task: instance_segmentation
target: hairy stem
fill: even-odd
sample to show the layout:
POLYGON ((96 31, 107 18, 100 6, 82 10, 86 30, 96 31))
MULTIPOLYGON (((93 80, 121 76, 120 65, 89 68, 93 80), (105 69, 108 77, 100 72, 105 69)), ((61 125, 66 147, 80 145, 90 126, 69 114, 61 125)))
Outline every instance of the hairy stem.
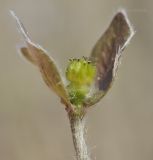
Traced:
POLYGON ((71 127, 73 142, 76 153, 76 159, 79 160, 91 160, 88 154, 87 146, 85 141, 84 134, 85 128, 85 124, 84 119, 77 116, 74 116, 70 114, 69 117, 71 127))

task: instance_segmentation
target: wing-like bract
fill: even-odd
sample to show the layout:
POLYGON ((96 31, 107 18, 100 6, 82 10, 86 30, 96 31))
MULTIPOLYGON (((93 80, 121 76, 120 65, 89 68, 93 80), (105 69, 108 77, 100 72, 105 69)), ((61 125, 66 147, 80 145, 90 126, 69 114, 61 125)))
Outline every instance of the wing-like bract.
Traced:
POLYGON ((24 57, 39 68, 40 71, 45 82, 51 90, 53 90, 62 100, 62 102, 68 106, 70 106, 70 101, 69 103, 68 95, 63 83, 61 76, 57 67, 53 59, 54 58, 49 57, 46 51, 41 47, 32 42, 29 36, 22 23, 16 15, 11 11, 12 16, 14 17, 18 25, 19 30, 23 37, 25 41, 25 47, 21 47, 20 50, 24 57))
POLYGON ((122 52, 129 42, 133 36, 134 35, 134 31, 131 25, 125 12, 126 11, 120 10, 122 11, 117 12, 109 26, 102 36, 95 45, 89 58, 95 63, 97 70, 97 74, 95 80, 95 85, 96 91, 90 96, 86 100, 84 105, 89 106, 93 105, 99 101, 107 92, 111 86, 116 74, 120 60, 122 53, 122 52))
POLYGON ((117 69, 119 64, 119 60, 121 56, 121 54, 123 50, 126 46, 134 34, 133 28, 132 27, 129 21, 125 12, 123 11, 119 11, 114 17, 111 23, 105 32, 102 36, 98 41, 94 47, 90 57, 95 63, 97 68, 96 85, 100 91, 106 93, 108 89, 109 89, 116 74, 117 69))

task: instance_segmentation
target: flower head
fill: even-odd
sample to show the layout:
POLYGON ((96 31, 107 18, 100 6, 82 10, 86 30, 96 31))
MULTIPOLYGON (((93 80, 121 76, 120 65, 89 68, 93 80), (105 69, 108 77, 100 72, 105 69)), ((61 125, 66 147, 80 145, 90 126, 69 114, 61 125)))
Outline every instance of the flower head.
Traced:
POLYGON ((96 74, 96 68, 94 64, 90 61, 83 57, 84 58, 78 59, 74 59, 70 60, 70 61, 66 70, 66 77, 69 82, 68 86, 67 87, 68 92, 70 101, 75 107, 76 110, 80 110, 80 106, 81 108, 83 104, 85 100, 85 99, 90 91, 90 87, 91 85, 94 81, 96 74))
POLYGON ((38 67, 41 73, 44 80, 50 89, 54 91, 61 99, 61 101, 66 107, 67 111, 72 113, 76 115, 82 116, 84 112, 85 108, 93 105, 99 101, 107 92, 111 86, 114 79, 115 78, 119 63, 122 52, 134 34, 133 28, 132 28, 130 23, 125 12, 126 11, 121 11, 117 12, 109 26, 102 36, 98 41, 93 49, 89 58, 85 58, 77 59, 70 60, 68 66, 66 70, 66 78, 69 83, 66 87, 63 82, 61 76, 55 62, 52 58, 48 56, 47 52, 40 46, 33 43, 23 25, 17 16, 11 11, 12 16, 14 17, 18 25, 19 30, 23 37, 25 41, 25 46, 20 48, 21 53, 25 56, 25 58, 31 62, 38 67), (91 88, 92 84, 94 84, 95 88, 93 93, 89 95, 91 88))
POLYGON ((96 73, 96 68, 94 64, 93 62, 92 64, 92 62, 88 60, 83 57, 84 58, 78 59, 74 59, 70 60, 70 61, 66 70, 66 76, 67 80, 68 80, 72 83, 74 83, 80 85, 90 85, 93 81, 95 77, 96 73))

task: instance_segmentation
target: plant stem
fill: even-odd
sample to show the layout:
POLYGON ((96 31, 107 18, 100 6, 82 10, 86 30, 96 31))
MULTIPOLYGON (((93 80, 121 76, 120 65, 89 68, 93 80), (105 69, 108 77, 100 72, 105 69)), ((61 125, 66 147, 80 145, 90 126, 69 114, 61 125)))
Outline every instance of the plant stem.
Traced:
POLYGON ((79 117, 80 116, 75 116, 71 114, 69 114, 69 118, 71 127, 73 142, 76 153, 76 159, 79 160, 91 160, 88 154, 87 146, 85 141, 84 134, 85 128, 85 124, 84 119, 79 117))

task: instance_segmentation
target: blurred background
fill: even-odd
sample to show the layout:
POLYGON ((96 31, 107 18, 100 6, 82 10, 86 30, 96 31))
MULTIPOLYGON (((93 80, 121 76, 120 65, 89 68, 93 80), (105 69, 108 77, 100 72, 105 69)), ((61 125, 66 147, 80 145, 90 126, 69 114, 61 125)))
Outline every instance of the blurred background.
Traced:
POLYGON ((87 140, 91 154, 92 160, 153 160, 153 60, 153 2, 149 0, 66 0, 0 0, 0 160, 70 160, 75 159, 69 123, 64 107, 60 104, 59 99, 55 94, 50 91, 44 83, 37 69, 28 62, 22 60, 21 56, 16 52, 16 46, 21 45, 23 41, 17 30, 15 22, 9 14, 10 9, 14 10, 21 19, 34 41, 42 45, 45 49, 49 51, 50 55, 55 58, 60 69, 64 72, 67 62, 69 58, 78 58, 83 56, 88 56, 93 46, 105 30, 115 12, 120 8, 125 8, 132 23, 136 31, 135 36, 126 50, 118 73, 117 79, 111 89, 101 102, 89 110, 87 117, 87 140))

